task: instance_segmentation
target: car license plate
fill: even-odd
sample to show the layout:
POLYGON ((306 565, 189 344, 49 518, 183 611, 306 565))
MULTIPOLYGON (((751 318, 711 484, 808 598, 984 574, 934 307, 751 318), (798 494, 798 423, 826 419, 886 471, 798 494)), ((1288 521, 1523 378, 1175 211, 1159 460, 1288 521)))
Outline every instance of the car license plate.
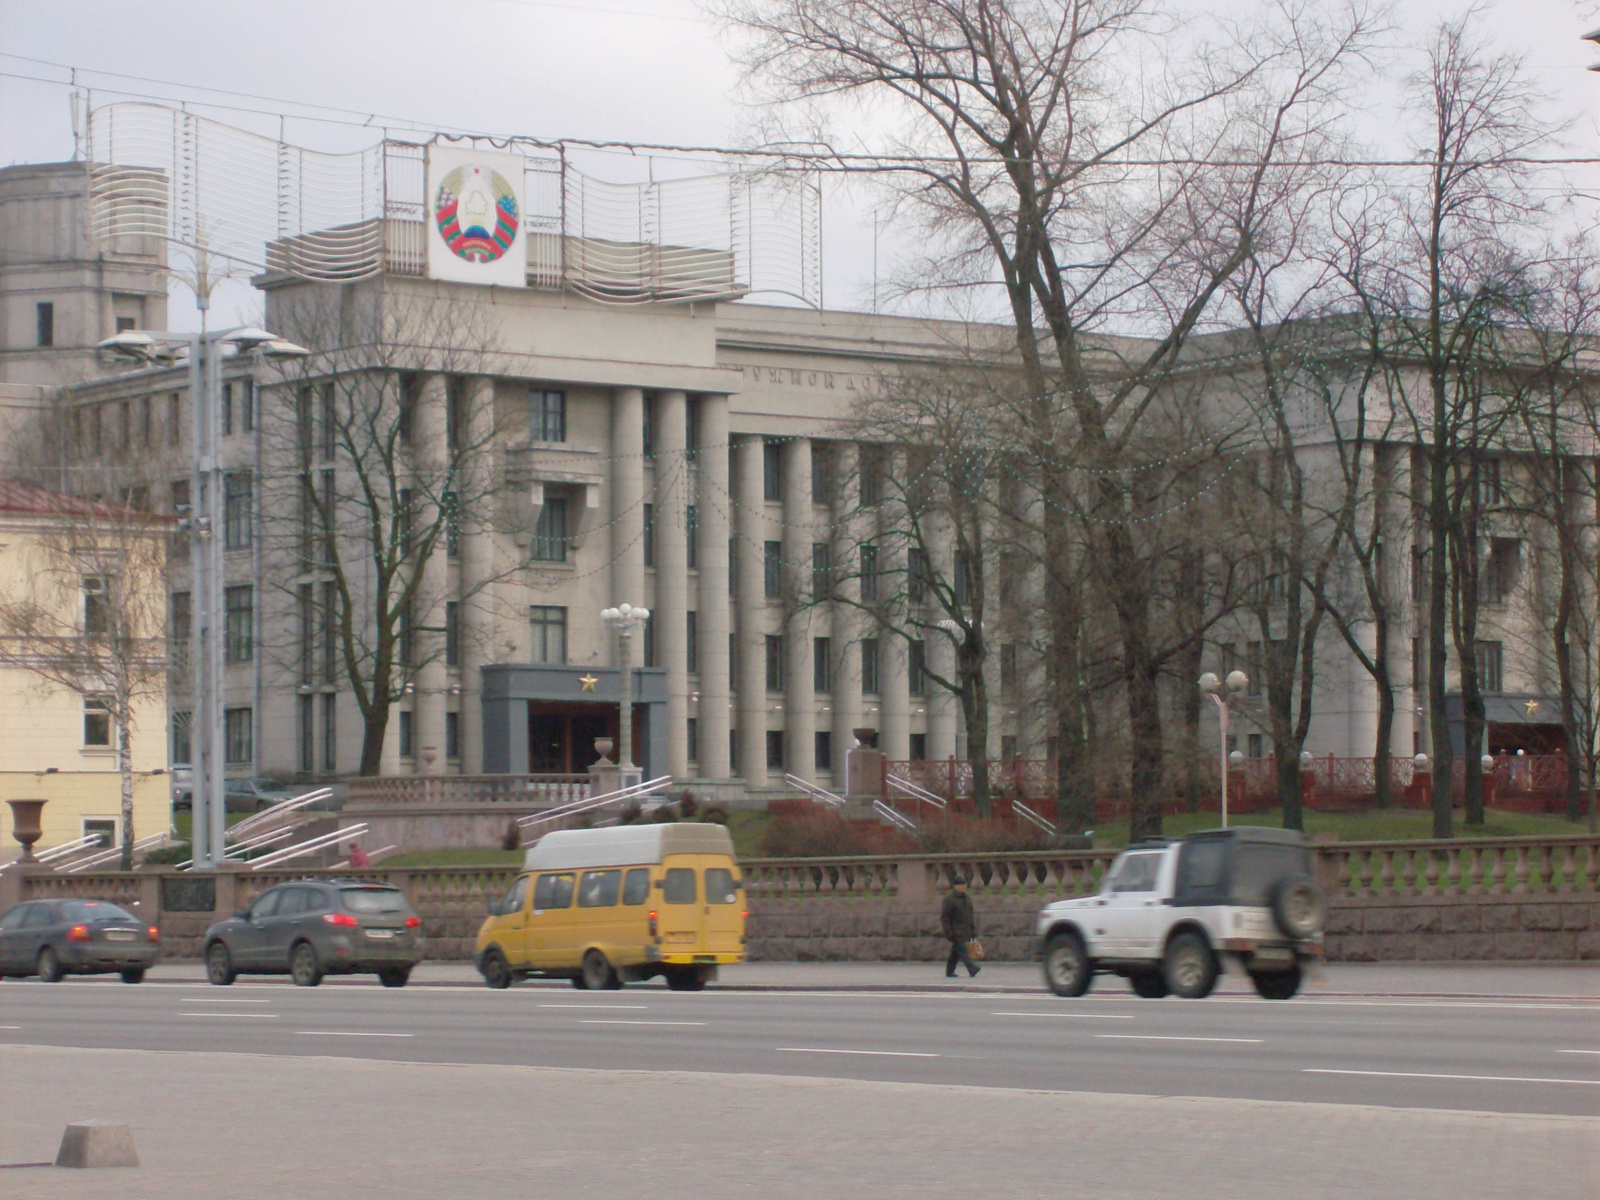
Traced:
POLYGON ((369 929, 366 931, 368 938, 379 939, 388 939, 394 937, 395 931, 384 929, 369 929))
POLYGON ((665 942, 668 944, 692 944, 698 939, 694 933, 670 933, 665 936, 665 942))
POLYGON ((108 930, 105 935, 107 940, 123 942, 133 940, 135 935, 132 931, 124 930, 108 930))

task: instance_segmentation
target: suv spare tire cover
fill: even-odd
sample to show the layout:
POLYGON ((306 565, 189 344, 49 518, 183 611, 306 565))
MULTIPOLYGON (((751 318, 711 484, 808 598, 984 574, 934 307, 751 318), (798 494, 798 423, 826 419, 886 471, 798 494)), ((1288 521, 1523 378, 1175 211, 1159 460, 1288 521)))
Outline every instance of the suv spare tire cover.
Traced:
POLYGON ((1289 878, 1280 882, 1273 890, 1271 907, 1275 923, 1283 934, 1294 939, 1310 938, 1323 929, 1326 920, 1327 904, 1322 892, 1312 880, 1305 878, 1289 878))

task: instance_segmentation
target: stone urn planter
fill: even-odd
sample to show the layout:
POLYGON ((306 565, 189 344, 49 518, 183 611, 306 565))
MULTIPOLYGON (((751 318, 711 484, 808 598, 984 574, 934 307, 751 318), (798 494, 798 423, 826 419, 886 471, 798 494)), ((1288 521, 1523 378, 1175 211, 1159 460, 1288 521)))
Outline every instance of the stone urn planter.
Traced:
POLYGON ((594 740, 594 747, 601 760, 595 764, 596 766, 605 765, 612 765, 611 758, 615 743, 614 739, 609 737, 599 737, 594 740))
POLYGON ((34 863, 38 861, 33 852, 33 846, 42 836, 41 816, 43 807, 47 801, 43 799, 8 800, 13 814, 13 836, 23 849, 18 861, 24 863, 34 863))

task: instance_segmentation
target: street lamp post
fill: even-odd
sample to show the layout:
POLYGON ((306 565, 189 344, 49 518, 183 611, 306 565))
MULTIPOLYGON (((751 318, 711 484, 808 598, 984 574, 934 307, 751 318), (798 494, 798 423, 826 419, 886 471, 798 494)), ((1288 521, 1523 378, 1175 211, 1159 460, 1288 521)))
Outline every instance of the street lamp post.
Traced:
POLYGON ((192 859, 195 869, 215 869, 225 854, 225 827, 224 628, 222 544, 224 472, 219 462, 220 438, 221 346, 230 343, 238 353, 256 353, 270 361, 306 357, 310 351, 259 328, 244 326, 215 331, 183 332, 124 331, 98 344, 97 348, 140 362, 172 361, 177 347, 187 348, 191 399, 191 449, 190 514, 180 526, 191 536, 193 631, 193 703, 191 715, 191 752, 194 763, 191 822, 192 859))
POLYGON ((600 615, 606 626, 618 633, 621 676, 621 692, 619 705, 618 786, 624 788, 641 782, 641 772, 632 762, 632 669, 631 640, 634 627, 644 625, 650 618, 649 610, 625 604, 603 610, 600 615))
POLYGON ((1213 672, 1205 672, 1198 681, 1198 685, 1211 699, 1218 709, 1219 721, 1221 788, 1221 822, 1223 829, 1228 827, 1228 782, 1229 758, 1227 746, 1230 712, 1229 706, 1232 699, 1244 693, 1248 686, 1248 678, 1243 671, 1235 670, 1228 674, 1223 684, 1213 672))

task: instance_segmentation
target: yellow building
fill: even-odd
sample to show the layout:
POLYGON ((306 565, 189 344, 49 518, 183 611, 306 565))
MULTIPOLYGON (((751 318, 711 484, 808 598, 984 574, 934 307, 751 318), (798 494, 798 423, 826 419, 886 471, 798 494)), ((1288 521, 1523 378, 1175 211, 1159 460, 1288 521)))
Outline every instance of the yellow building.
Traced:
MULTIPOLYGON (((103 834, 107 845, 121 844, 122 777, 120 768, 122 728, 116 716, 120 698, 127 705, 135 839, 166 831, 172 821, 166 731, 164 559, 168 520, 75 500, 30 485, 0 481, 0 800, 46 798, 37 851, 91 834, 103 834)), ((0 861, 19 854, 10 807, 0 804, 0 861)))

